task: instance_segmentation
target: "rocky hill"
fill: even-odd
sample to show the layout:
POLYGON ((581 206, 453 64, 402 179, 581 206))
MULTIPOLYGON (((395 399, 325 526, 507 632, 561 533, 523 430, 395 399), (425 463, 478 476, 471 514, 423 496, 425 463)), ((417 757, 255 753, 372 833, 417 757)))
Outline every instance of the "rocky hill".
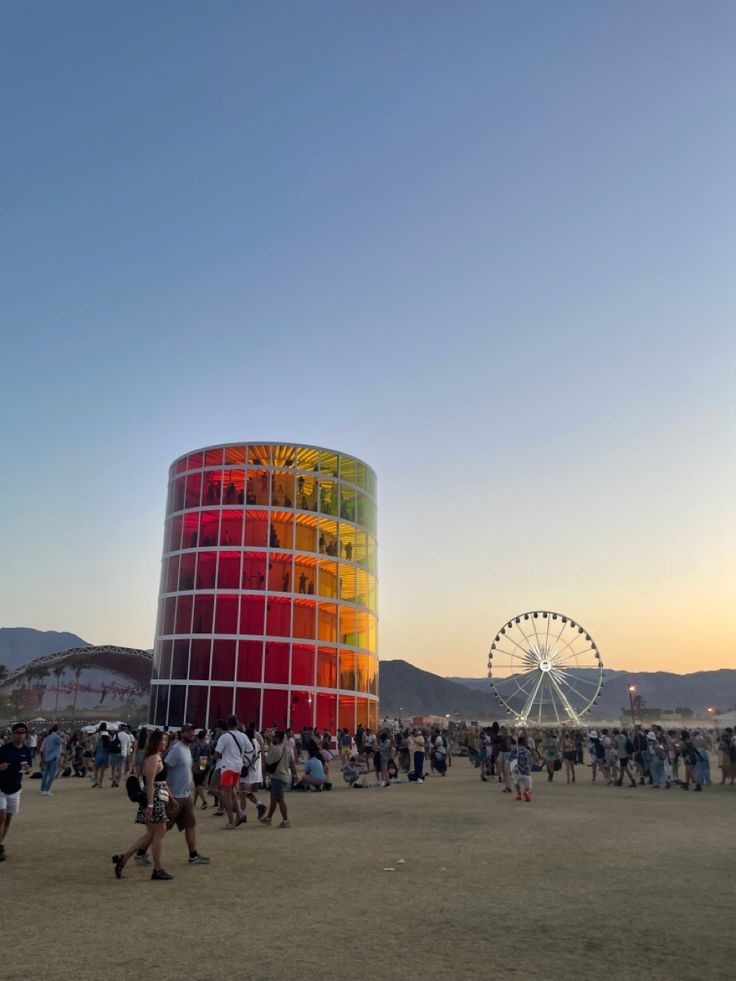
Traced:
POLYGON ((0 665, 4 665, 11 670, 39 657, 71 648, 89 646, 89 643, 73 633, 54 631, 41 631, 30 628, 16 627, 0 628, 0 665))

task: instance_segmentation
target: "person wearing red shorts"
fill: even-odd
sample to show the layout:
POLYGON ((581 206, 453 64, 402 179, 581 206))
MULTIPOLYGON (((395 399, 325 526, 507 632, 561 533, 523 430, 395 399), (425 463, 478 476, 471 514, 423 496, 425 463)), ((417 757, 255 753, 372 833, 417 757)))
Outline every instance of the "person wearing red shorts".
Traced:
POLYGON ((252 744, 246 735, 239 731, 239 722, 234 714, 227 719, 227 729, 218 739, 215 749, 214 758, 222 760, 220 783, 221 798, 226 812, 228 822, 225 828, 233 831, 243 820, 244 816, 241 812, 237 793, 245 754, 253 750, 252 744))

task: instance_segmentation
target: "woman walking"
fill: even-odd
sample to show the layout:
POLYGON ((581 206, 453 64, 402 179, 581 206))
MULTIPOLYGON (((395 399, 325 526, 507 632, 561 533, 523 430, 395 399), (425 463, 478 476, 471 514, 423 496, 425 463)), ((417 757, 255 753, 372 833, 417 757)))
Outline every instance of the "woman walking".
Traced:
POLYGON ((92 789, 101 789, 103 784, 104 774, 109 764, 110 752, 110 744, 111 740, 107 731, 107 724, 103 721, 99 726, 97 732, 97 741, 95 749, 94 762, 95 771, 92 785, 92 789))
POLYGON ((112 860, 117 878, 121 878, 124 866, 134 854, 145 854, 150 847, 154 866, 151 879, 161 881, 174 878, 163 869, 161 862, 163 841, 166 831, 167 814, 166 806, 173 797, 167 782, 167 768, 161 757, 166 749, 168 738, 164 732, 157 730, 149 735, 144 754, 142 769, 145 786, 144 797, 139 806, 134 823, 145 825, 145 834, 132 845, 126 852, 113 855, 112 860))
POLYGON ((197 739, 191 748, 193 764, 194 806, 199 800, 202 811, 208 807, 205 790, 205 783, 212 761, 212 755, 210 747, 206 739, 206 730, 198 730, 197 739))
POLYGON ((548 776, 548 782, 552 782, 554 778, 555 766, 558 760, 558 746, 556 736, 554 731, 547 731, 545 734, 542 747, 542 752, 548 776))
POLYGON ((564 732, 562 739, 562 750, 565 763, 566 779, 567 784, 575 782, 575 767, 577 760, 577 751, 574 737, 568 732, 564 732))

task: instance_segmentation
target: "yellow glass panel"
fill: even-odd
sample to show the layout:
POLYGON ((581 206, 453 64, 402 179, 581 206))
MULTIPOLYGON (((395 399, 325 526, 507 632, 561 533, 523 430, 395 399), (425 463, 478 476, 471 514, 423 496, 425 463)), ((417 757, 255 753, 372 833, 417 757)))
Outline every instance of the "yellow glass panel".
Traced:
POLYGON ((335 642, 337 638, 337 610, 336 605, 320 603, 318 611, 318 638, 322 641, 335 642))
POLYGON ((359 653, 355 655, 356 675, 356 691, 364 692, 368 692, 368 663, 370 659, 368 655, 359 653))
POLYGON ((376 658, 370 657, 367 665, 368 687, 367 689, 370 694, 377 695, 378 666, 378 662, 376 658))
POLYGON ((340 491, 340 517, 349 521, 356 521, 356 490, 345 486, 341 486, 340 491))
POLYGON ((337 587, 338 583, 337 576, 337 563, 323 560, 319 564, 319 579, 318 592, 320 596, 332 598, 337 598, 337 587))
POLYGON ((338 512, 338 486, 336 482, 322 479, 319 483, 319 509, 321 513, 336 516, 338 512))
POLYGON ((268 505, 270 502, 270 475, 268 471, 264 470, 255 470, 249 469, 246 492, 246 503, 249 505, 268 505))
POLYGON ((294 474, 282 471, 273 471, 271 478, 271 504, 278 507, 291 508, 294 506, 294 474))
POLYGON ((256 444, 248 446, 248 463, 250 467, 265 466, 269 466, 271 462, 271 447, 266 445, 256 444))
POLYGON ((362 565, 367 565, 368 545, 368 535, 364 532, 357 530, 355 537, 355 551, 353 556, 353 560, 362 565))
POLYGON ((338 536, 337 532, 338 528, 336 521, 329 519, 322 518, 319 522, 319 538, 318 543, 320 553, 334 556, 338 556, 338 536))
POLYGON ((340 459, 340 476, 342 480, 346 480, 352 483, 355 483, 356 477, 356 462, 353 458, 346 456, 342 456, 340 459))
POLYGON ((339 637, 342 644, 346 644, 354 646, 356 643, 357 612, 352 608, 348 607, 340 607, 339 637))
POLYGON ((321 472, 337 477, 338 475, 338 457, 336 453, 328 451, 321 451, 319 458, 319 468, 321 472))
POLYGON ((357 569, 355 572, 356 587, 355 588, 355 602, 364 606, 369 606, 369 582, 373 579, 368 573, 362 569, 357 569))
POLYGON ((296 456, 294 447, 290 446, 277 446, 272 447, 273 453, 273 466, 282 468, 294 466, 296 456))
POLYGON ((297 469, 302 470, 317 471, 319 456, 317 449, 302 447, 297 448, 297 469))
POLYGON ((301 510, 318 511, 318 480, 312 476, 299 474, 296 478, 296 507, 301 510))
POLYGON ((355 561, 355 553, 356 529, 352 526, 340 522, 339 529, 340 534, 339 551, 340 557, 348 561, 355 561))

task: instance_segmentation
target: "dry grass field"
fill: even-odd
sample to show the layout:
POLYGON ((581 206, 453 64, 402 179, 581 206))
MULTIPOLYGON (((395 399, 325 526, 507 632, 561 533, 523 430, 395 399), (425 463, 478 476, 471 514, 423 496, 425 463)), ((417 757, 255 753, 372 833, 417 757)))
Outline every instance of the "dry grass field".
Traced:
POLYGON ((649 981, 733 977, 736 948, 732 940, 733 844, 736 787, 711 786, 705 793, 592 786, 587 767, 573 786, 537 779, 532 804, 518 803, 495 784, 484 784, 465 760, 456 759, 446 779, 432 778, 423 784, 351 792, 338 782, 332 794, 289 795, 291 829, 265 828, 252 820, 233 834, 221 832, 222 820, 199 812, 199 849, 213 860, 209 867, 187 866, 183 837, 173 830, 166 840, 164 865, 175 877, 172 882, 151 882, 147 870, 129 865, 121 882, 115 879, 110 857, 135 839, 134 810, 122 790, 92 791, 82 779, 56 780, 53 798, 39 798, 37 781, 26 781, 21 811, 7 840, 8 859, 0 868, 3 905, 0 977, 5 981, 165 981, 254 978, 263 981, 381 979, 476 981, 484 979, 645 979, 649 981))

